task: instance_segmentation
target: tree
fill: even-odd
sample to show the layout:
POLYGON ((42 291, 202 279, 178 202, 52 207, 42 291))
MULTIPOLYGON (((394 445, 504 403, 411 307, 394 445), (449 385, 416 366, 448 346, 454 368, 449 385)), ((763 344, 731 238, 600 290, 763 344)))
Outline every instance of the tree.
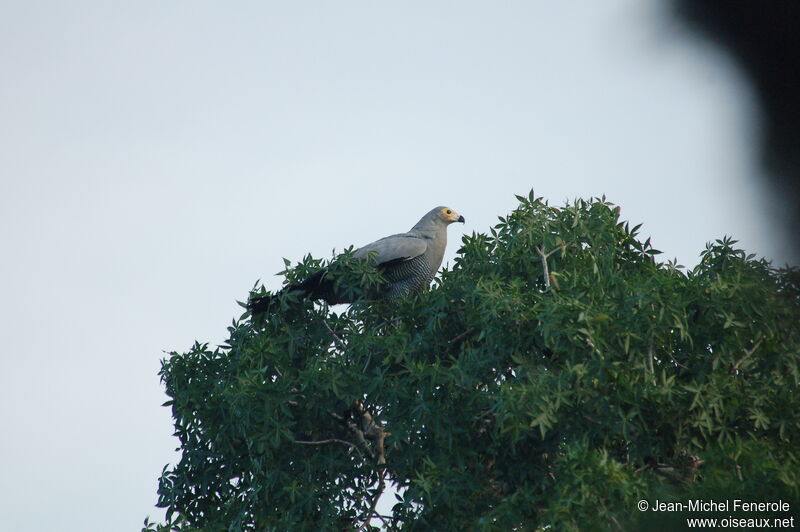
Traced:
MULTIPOLYGON (((686 501, 691 497, 789 501, 795 513, 800 499, 799 349, 800 345, 800 278, 796 269, 776 269, 736 248, 729 237, 708 245, 695 269, 655 261, 658 251, 636 238, 638 228, 619 222, 619 210, 601 198, 555 208, 531 194, 486 234, 467 235, 451 269, 443 271, 431 290, 396 302, 363 299, 341 312, 288 295, 281 300, 281 309, 254 323, 246 313, 229 327, 230 340, 216 350, 197 342, 187 353, 170 353, 161 370, 182 451, 180 462, 162 472, 158 503, 167 509, 167 524, 146 523, 146 531, 344 530, 378 528, 389 530, 557 530, 671 528, 694 514, 638 512, 638 500, 686 501), (391 515, 376 516, 376 500, 389 484, 399 492, 391 515)), ((345 255, 333 272, 341 289, 370 291, 381 280, 376 270, 345 255)), ((323 262, 308 257, 284 272, 288 283, 305 277, 323 262)))

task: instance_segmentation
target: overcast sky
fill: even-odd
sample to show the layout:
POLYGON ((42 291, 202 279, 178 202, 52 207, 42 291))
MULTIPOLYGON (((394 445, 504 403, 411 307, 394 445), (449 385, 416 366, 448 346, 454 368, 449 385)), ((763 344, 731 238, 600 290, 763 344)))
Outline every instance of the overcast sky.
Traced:
POLYGON ((144 517, 164 515, 153 507, 161 468, 176 458, 169 413, 157 374, 164 351, 185 350, 196 340, 218 343, 256 278, 276 288, 283 257, 298 261, 308 251, 318 257, 410 228, 429 208, 443 203, 463 213, 468 223, 450 227, 451 259, 464 232, 483 231, 515 206, 514 194, 534 189, 553 203, 604 194, 670 258, 692 267, 707 241, 732 233, 747 250, 784 262, 790 260, 774 235, 769 200, 760 193, 750 90, 727 58, 696 40, 668 16, 659 0, 456 2, 193 2, 7 1, 0 8, 0 203, 2 371, 0 375, 0 517, 4 530, 25 531, 137 531, 144 517))

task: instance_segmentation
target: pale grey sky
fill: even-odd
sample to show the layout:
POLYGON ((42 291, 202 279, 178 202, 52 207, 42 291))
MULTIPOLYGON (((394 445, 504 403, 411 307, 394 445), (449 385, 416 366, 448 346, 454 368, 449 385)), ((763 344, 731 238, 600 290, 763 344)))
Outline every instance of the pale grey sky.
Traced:
POLYGON ((667 16, 658 0, 459 2, 228 2, 6 1, 0 8, 0 204, 2 372, 0 376, 0 521, 11 531, 136 531, 147 514, 155 516, 157 478, 164 464, 175 460, 170 418, 157 374, 163 351, 187 349, 194 340, 218 342, 257 277, 276 288, 283 257, 296 260, 309 251, 317 256, 407 229, 434 205, 447 204, 465 215, 468 224, 450 228, 452 258, 462 232, 483 231, 515 206, 514 194, 534 190, 557 204, 571 198, 604 194, 666 254, 691 267, 706 241, 733 233, 747 250, 783 261, 791 260, 773 235, 769 201, 758 190, 750 91, 727 58, 697 42, 667 16))

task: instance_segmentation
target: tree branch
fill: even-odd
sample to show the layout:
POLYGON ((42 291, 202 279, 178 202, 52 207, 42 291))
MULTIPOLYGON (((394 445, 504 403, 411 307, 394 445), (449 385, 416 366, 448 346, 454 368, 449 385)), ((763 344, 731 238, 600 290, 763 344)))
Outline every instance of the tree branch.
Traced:
POLYGON ((760 345, 763 339, 764 338, 760 338, 753 346, 750 350, 745 350, 745 355, 736 362, 731 369, 731 373, 735 373, 739 371, 739 366, 746 361, 749 357, 753 355, 760 345))
POLYGON ((332 438, 324 440, 312 441, 294 440, 294 443, 306 445, 321 445, 331 443, 340 443, 346 445, 357 452, 363 457, 363 455, 356 445, 350 442, 343 440, 335 438, 332 438))
POLYGON ((391 435, 391 432, 386 432, 381 424, 367 411, 361 405, 360 401, 356 400, 351 407, 347 417, 328 411, 330 416, 346 426, 352 432, 359 444, 363 447, 367 454, 372 459, 377 459, 377 463, 381 465, 385 464, 385 438, 391 435), (373 447, 367 441, 368 439, 374 441, 373 447))
POLYGON ((330 326, 327 322, 327 320, 322 319, 323 323, 326 328, 332 336, 333 337, 335 342, 339 348, 343 348, 345 344, 332 328, 330 326))
POLYGON ((541 248, 537 246, 536 250, 541 259, 542 263, 544 277, 545 287, 546 289, 550 289, 551 285, 549 268, 548 266, 547 259, 554 253, 564 248, 563 246, 559 246, 550 251, 545 253, 541 248))
POLYGON ((374 495, 369 509, 365 516, 357 520, 363 519, 364 521, 359 530, 368 530, 369 524, 372 517, 376 516, 384 522, 382 517, 376 513, 376 506, 385 488, 385 478, 386 472, 385 468, 381 468, 379 479, 378 487, 374 495))
POLYGON ((475 332, 475 328, 471 328, 467 330, 448 341, 448 344, 453 344, 461 340, 475 332))

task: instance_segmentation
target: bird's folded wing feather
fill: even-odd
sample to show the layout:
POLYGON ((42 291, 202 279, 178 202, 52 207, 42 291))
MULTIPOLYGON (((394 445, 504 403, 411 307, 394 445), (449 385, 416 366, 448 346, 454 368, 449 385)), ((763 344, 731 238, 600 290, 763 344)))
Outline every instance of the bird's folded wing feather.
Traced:
POLYGON ((366 245, 358 249, 354 254, 355 257, 365 259, 369 257, 370 252, 376 252, 375 261, 375 265, 379 266, 386 263, 407 260, 414 258, 423 254, 427 249, 427 244, 426 240, 415 235, 406 233, 388 236, 366 245))

